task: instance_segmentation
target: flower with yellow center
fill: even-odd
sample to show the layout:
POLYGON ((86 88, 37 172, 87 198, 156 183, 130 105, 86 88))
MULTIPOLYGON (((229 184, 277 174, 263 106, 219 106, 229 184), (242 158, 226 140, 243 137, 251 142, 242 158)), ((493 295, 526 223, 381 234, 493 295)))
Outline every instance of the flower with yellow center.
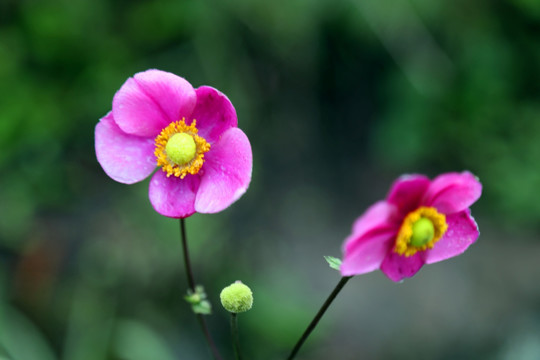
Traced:
POLYGON ((165 128, 161 132, 155 139, 155 155, 157 159, 157 166, 161 167, 168 177, 173 175, 182 179, 188 174, 197 174, 204 163, 204 154, 210 150, 210 144, 202 137, 198 135, 198 130, 196 127, 196 120, 192 121, 191 125, 186 125, 184 117, 182 120, 171 123, 165 128))
POLYGON ((339 267, 342 276, 351 276, 363 274, 379 269, 392 281, 399 282, 416 274, 424 265, 436 263, 462 254, 476 241, 479 235, 478 227, 468 208, 481 196, 482 185, 472 173, 466 171, 461 173, 452 172, 439 175, 433 179, 419 174, 410 174, 402 176, 393 183, 385 199, 377 202, 367 209, 354 223, 351 234, 346 239, 343 247, 344 257, 339 267))
POLYGON ((419 251, 422 251, 433 248, 436 242, 440 240, 448 228, 445 215, 440 213, 433 207, 421 207, 416 210, 408 214, 403 221, 395 242, 394 249, 395 253, 409 257, 415 254, 419 251))
POLYGON ((215 213, 225 210, 242 196, 250 185, 252 169, 252 152, 250 142, 246 135, 238 126, 238 120, 235 108, 225 94, 210 86, 193 87, 186 79, 171 73, 155 69, 150 69, 135 74, 127 79, 114 96, 111 111, 101 118, 95 129, 95 141, 96 157, 106 174, 114 180, 124 184, 135 184, 151 176, 148 188, 149 199, 153 207, 159 214, 172 218, 186 218, 196 213, 215 213), (162 168, 156 171, 156 165, 162 168))

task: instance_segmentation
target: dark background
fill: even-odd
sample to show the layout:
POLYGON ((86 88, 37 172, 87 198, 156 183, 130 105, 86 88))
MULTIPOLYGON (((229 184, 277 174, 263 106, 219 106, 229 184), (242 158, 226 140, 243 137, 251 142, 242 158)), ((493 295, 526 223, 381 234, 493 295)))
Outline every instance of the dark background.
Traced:
POLYGON ((243 350, 246 359, 283 359, 340 276, 325 263, 323 255, 341 256, 340 248, 353 222, 370 204, 384 197, 394 179, 404 173, 436 174, 468 169, 480 178, 485 192, 472 210, 481 230, 480 240, 462 256, 424 268, 413 278, 396 285, 379 272, 355 278, 347 285, 302 351, 298 359, 540 359, 540 196, 540 2, 533 0, 488 1, 378 0, 188 0, 136 1, 118 0, 0 0, 0 358, 18 360, 129 360, 210 359, 203 338, 183 297, 186 288, 177 221, 156 214, 148 201, 148 180, 127 187, 107 177, 94 157, 94 126, 110 110, 113 95, 129 76, 152 67, 182 75, 196 87, 209 84, 226 93, 236 107, 240 126, 252 141, 254 161, 253 179, 249 191, 229 209, 216 215, 194 215, 186 221, 197 281, 205 285, 215 313, 207 320, 222 352, 232 359, 228 319, 218 300, 220 290, 239 278, 253 288, 255 300, 253 310, 239 317, 243 350))

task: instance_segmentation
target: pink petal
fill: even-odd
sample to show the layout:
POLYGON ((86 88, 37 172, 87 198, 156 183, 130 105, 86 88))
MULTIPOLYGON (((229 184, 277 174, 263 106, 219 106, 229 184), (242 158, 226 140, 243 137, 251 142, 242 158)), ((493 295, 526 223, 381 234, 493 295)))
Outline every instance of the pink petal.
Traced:
POLYGON ((150 181, 149 194, 150 201, 156 211, 162 215, 173 218, 185 218, 195 213, 194 205, 197 191, 200 184, 200 175, 188 175, 183 179, 173 176, 167 177, 165 172, 159 168, 150 181))
POLYGON ((201 171, 204 171, 201 181, 200 187, 196 197, 195 206, 196 211, 202 213, 215 213, 223 210, 229 206, 242 196, 247 189, 251 180, 252 166, 252 153, 250 144, 246 135, 239 128, 231 128, 224 133, 219 141, 213 144, 210 150, 205 156, 205 162, 201 171))
POLYGON ((429 178, 422 175, 405 175, 397 179, 392 186, 387 199, 388 202, 395 205, 399 209, 402 214, 406 214, 416 209, 420 204, 420 202, 425 192, 429 186, 430 182, 429 178))
POLYGON ((197 100, 195 108, 191 116, 192 119, 196 119, 197 127, 201 136, 211 143, 218 141, 223 132, 232 127, 237 127, 237 117, 235 109, 227 97, 219 91, 209 86, 202 86, 196 89, 197 100))
POLYGON ((398 282, 406 278, 414 276, 420 269, 424 264, 424 262, 421 251, 412 256, 408 257, 402 256, 391 251, 390 251, 387 256, 384 260, 381 266, 381 270, 387 277, 393 281, 398 282))
POLYGON ((112 111, 116 122, 124 132, 141 136, 154 137, 158 135, 162 129, 172 122, 180 120, 184 117, 189 118, 195 106, 196 96, 194 89, 186 80, 174 74, 158 70, 149 70, 135 74, 125 82, 114 97, 112 111))
POLYGON ((426 193, 422 202, 425 206, 434 206, 440 213, 449 214, 459 212, 465 210, 470 206, 480 197, 482 189, 482 185, 474 175, 469 172, 460 173, 449 173, 440 175, 433 180, 426 193))
POLYGON ((346 249, 343 262, 340 268, 342 276, 348 276, 364 274, 378 269, 390 250, 396 235, 396 231, 384 232, 370 232, 358 240, 353 234, 347 238, 345 244, 346 249), (354 243, 355 247, 347 247, 347 243, 354 243))
POLYGON ((366 212, 357 219, 353 225, 353 230, 350 239, 346 240, 344 246, 344 251, 349 252, 355 247, 357 242, 362 240, 364 236, 368 233, 374 232, 379 233, 391 230, 392 231, 397 231, 400 222, 396 215, 396 207, 393 205, 385 201, 379 201, 366 210, 366 212))
POLYGON ((425 256, 426 262, 429 264, 444 260, 458 255, 464 252, 471 244, 475 242, 479 235, 478 227, 475 221, 470 215, 470 210, 467 209, 461 212, 447 215, 446 219, 448 226, 448 230, 443 236, 443 238, 436 243, 433 249, 427 251, 425 256))
POLYGON ((106 116, 102 118, 95 128, 95 147, 97 159, 107 175, 116 181, 127 184, 136 183, 146 178, 156 167, 156 159, 154 155, 154 140, 124 133, 115 123, 111 111, 106 116))

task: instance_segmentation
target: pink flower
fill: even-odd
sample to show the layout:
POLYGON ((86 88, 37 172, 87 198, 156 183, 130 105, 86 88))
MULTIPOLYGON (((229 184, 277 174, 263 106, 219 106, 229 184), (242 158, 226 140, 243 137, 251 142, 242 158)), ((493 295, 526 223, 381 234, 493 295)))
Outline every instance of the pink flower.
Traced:
POLYGON ((112 111, 100 120, 95 129, 95 145, 97 158, 107 175, 120 183, 131 184, 144 180, 159 166, 151 178, 149 189, 149 198, 156 211, 162 215, 174 218, 185 218, 196 212, 205 213, 215 213, 225 209, 242 196, 249 186, 252 170, 252 153, 248 138, 237 126, 237 117, 234 107, 225 95, 212 87, 204 86, 195 89, 184 79, 171 73, 158 70, 148 70, 136 74, 125 82, 113 98, 112 111))
POLYGON ((468 172, 442 174, 431 181, 423 175, 410 175, 399 178, 393 185, 386 199, 376 203, 354 222, 352 233, 344 242, 344 259, 340 269, 343 276, 351 276, 370 272, 380 268, 387 277, 394 281, 398 281, 416 274, 423 265, 438 262, 463 253, 479 236, 478 228, 468 209, 481 196, 482 186, 475 176, 468 172))

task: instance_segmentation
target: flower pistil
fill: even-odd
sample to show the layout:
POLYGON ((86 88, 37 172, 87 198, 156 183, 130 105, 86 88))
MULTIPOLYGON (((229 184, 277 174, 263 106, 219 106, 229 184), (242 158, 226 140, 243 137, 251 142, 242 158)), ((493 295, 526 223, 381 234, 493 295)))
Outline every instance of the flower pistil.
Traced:
POLYGON ((407 215, 403 221, 397 237, 393 251, 398 254, 408 257, 413 255, 420 251, 433 248, 435 243, 441 239, 448 227, 445 215, 440 213, 433 207, 420 207, 407 215))
POLYGON ((171 123, 165 128, 161 132, 155 139, 156 148, 154 153, 157 159, 157 166, 162 167, 162 170, 167 173, 167 177, 173 175, 182 179, 188 174, 197 174, 204 163, 204 154, 210 150, 210 144, 202 137, 197 135, 196 120, 192 121, 191 125, 186 125, 184 117, 182 120, 171 123))

